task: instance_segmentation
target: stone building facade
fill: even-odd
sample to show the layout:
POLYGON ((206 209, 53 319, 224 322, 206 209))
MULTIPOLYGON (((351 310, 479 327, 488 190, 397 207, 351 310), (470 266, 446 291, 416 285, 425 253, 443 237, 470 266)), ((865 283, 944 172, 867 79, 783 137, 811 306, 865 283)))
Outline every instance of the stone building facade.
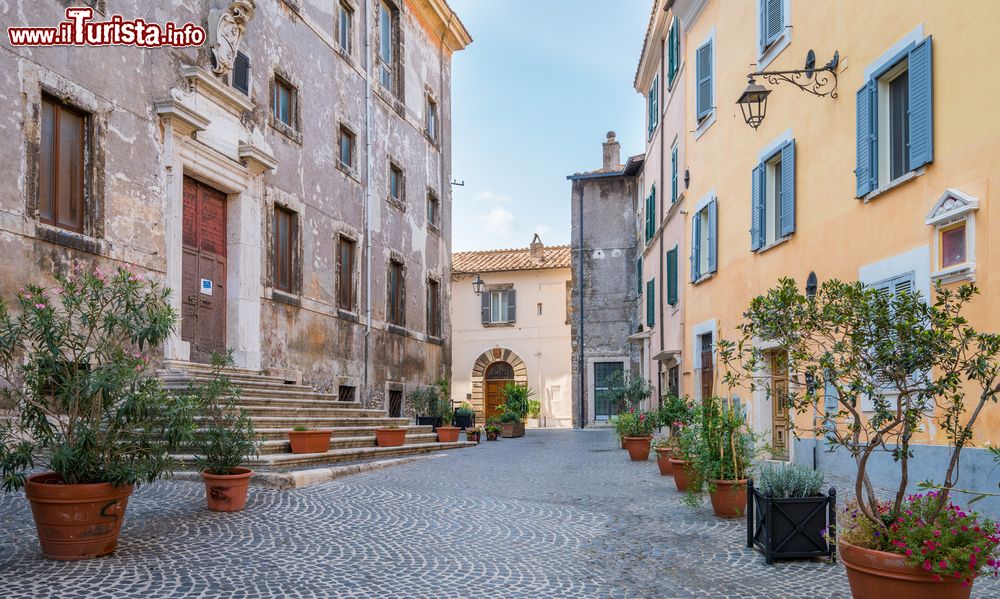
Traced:
POLYGON ((4 111, 0 131, 9 141, 0 152, 0 175, 6 187, 0 198, 0 237, 6 258, 0 265, 0 288, 6 296, 26 280, 41 280, 75 262, 92 266, 128 265, 163 280, 182 319, 163 351, 165 360, 204 361, 213 349, 231 349, 238 367, 267 371, 393 411, 406 388, 431 382, 449 369, 450 186, 451 172, 451 57, 472 40, 445 0, 233 0, 146 2, 40 0, 28 8, 11 2, 0 7, 0 26, 53 26, 67 18, 66 8, 94 6, 93 21, 142 19, 150 23, 191 23, 205 29, 206 43, 190 47, 139 48, 134 46, 12 46, 6 38, 0 56, 4 111))
POLYGON ((637 177, 642 170, 643 156, 630 157, 623 166, 620 159, 620 146, 613 132, 609 132, 603 147, 603 163, 600 169, 567 176, 572 183, 571 210, 572 299, 571 327, 573 424, 576 428, 606 422, 615 410, 606 397, 607 384, 616 371, 624 376, 639 372, 640 358, 638 347, 630 338, 639 328, 636 308, 639 294, 636 283, 637 271, 636 213, 638 198, 637 177))

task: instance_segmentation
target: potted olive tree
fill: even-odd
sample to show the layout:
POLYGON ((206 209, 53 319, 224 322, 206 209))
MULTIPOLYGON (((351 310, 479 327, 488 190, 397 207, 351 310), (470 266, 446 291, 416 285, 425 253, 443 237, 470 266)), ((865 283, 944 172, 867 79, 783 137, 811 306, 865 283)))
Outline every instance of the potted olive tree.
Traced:
POLYGON ((439 414, 439 404, 440 392, 438 387, 429 385, 416 388, 409 396, 409 400, 415 414, 415 421, 418 426, 431 426, 434 431, 442 423, 439 414))
POLYGON ((442 397, 438 401, 438 414, 441 423, 448 423, 447 425, 442 424, 437 427, 438 442, 445 443, 452 443, 458 441, 461 429, 450 424, 454 418, 454 409, 451 399, 442 397))
POLYGON ((156 378, 146 376, 150 352, 159 346, 172 331, 177 316, 168 303, 168 291, 141 275, 124 269, 108 272, 75 268, 68 274, 55 274, 56 285, 50 288, 31 285, 18 291, 16 313, 0 300, 0 396, 10 408, 14 418, 0 425, 0 471, 5 492, 24 487, 37 526, 42 552, 49 559, 79 560, 113 553, 132 489, 169 474, 172 463, 170 452, 191 439, 195 410, 190 400, 171 398, 156 378), (38 466, 45 471, 30 474, 38 466))
POLYGON ((247 411, 238 405, 239 391, 223 373, 224 368, 233 364, 230 355, 215 354, 212 359, 214 376, 208 384, 191 387, 189 391, 200 407, 202 426, 195 436, 196 462, 204 480, 208 509, 223 512, 239 511, 244 508, 247 500, 249 483, 254 471, 241 465, 249 458, 258 454, 258 446, 252 421, 247 411))
POLYGON ((719 341, 720 358, 734 367, 726 377, 775 394, 764 373, 764 344, 787 351, 788 387, 784 399, 793 411, 820 415, 815 421, 797 420, 798 433, 806 432, 849 457, 856 467, 852 501, 838 519, 838 552, 846 565, 849 582, 856 596, 914 596, 915 591, 942 598, 967 597, 976 577, 996 570, 999 537, 995 524, 955 505, 949 498, 958 481, 961 452, 972 441, 974 429, 985 406, 996 403, 1000 387, 1000 335, 976 331, 961 313, 978 291, 971 284, 952 289, 938 288, 932 304, 913 292, 890 293, 856 282, 827 281, 813 296, 801 293, 792 279, 782 279, 777 286, 750 301, 737 341, 719 341), (914 437, 928 421, 948 440, 949 453, 937 489, 926 493, 908 493, 914 437), (890 454, 899 474, 895 494, 887 501, 877 496, 868 472, 870 461, 881 452, 890 454))

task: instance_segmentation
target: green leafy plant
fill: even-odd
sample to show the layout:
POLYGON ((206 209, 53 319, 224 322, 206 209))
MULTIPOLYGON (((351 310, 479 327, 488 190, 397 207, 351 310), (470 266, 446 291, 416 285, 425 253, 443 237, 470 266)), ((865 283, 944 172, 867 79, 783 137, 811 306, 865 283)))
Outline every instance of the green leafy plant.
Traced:
POLYGON ((647 437, 651 436, 658 423, 656 413, 643 411, 628 411, 618 415, 619 417, 616 421, 616 427, 620 437, 647 437))
POLYGON ((519 385, 513 382, 509 382, 503 387, 502 391, 505 401, 500 407, 503 417, 507 417, 509 413, 514 420, 504 420, 511 422, 521 422, 526 418, 530 408, 529 403, 534 394, 533 390, 529 387, 525 385, 519 385))
POLYGON ((489 434, 497 434, 502 432, 502 427, 498 418, 490 418, 489 420, 488 418, 484 427, 485 432, 489 434))
POLYGON ((538 419, 541 411, 541 403, 539 400, 531 399, 528 402, 528 410, 527 417, 534 419, 538 419))
POLYGON ((409 401, 415 413, 420 416, 425 417, 432 417, 437 415, 439 408, 438 404, 440 397, 442 397, 439 386, 423 386, 417 388, 409 394, 409 401))
POLYGON ((611 399, 617 407, 619 413, 638 409, 642 402, 652 396, 653 388, 649 382, 638 376, 627 376, 620 372, 615 372, 608 381, 608 393, 611 399))
POLYGON ((116 485, 149 483, 168 474, 173 464, 169 453, 190 439, 194 426, 194 409, 190 402, 172 399, 156 378, 146 376, 149 360, 147 352, 161 344, 173 330, 177 313, 168 304, 169 291, 139 274, 120 268, 112 272, 74 267, 70 274, 56 273, 54 288, 29 285, 17 292, 18 313, 14 313, 0 300, 0 395, 14 416, 0 426, 0 472, 5 492, 22 487, 29 470, 39 465, 57 472, 66 484, 111 483, 116 485))
POLYGON ((309 430, 308 426, 302 425, 296 425, 293 429, 294 432, 305 432, 309 430))
POLYGON ((454 418, 455 412, 451 398, 440 397, 437 403, 437 414, 441 419, 442 426, 451 426, 454 418))
POLYGON ((800 464, 790 464, 780 465, 764 463, 758 466, 754 479, 754 487, 761 492, 777 498, 801 498, 821 496, 824 479, 822 472, 800 464))
POLYGON ((189 386, 188 394, 200 408, 202 428, 195 434, 196 462, 199 470, 210 474, 229 475, 250 457, 258 454, 259 445, 255 437, 253 423, 247 411, 238 405, 239 391, 223 373, 223 369, 233 365, 231 355, 217 353, 212 355, 213 374, 207 383, 189 386))
POLYGON ((704 398, 694 416, 700 420, 700 436, 694 455, 694 465, 706 481, 719 480, 731 481, 747 479, 749 475, 755 453, 755 439, 748 427, 743 411, 733 401, 725 401, 717 397, 704 398))
POLYGON ((475 412, 472 405, 467 402, 463 402, 455 411, 455 416, 463 416, 467 417, 473 415, 475 412))
POLYGON ((510 411, 503 411, 499 418, 500 422, 507 423, 518 423, 522 422, 522 418, 514 412, 510 411))
POLYGON ((433 387, 435 387, 440 398, 451 399, 451 389, 450 380, 443 377, 438 379, 433 383, 433 387))
POLYGON ((665 395, 660 405, 658 411, 658 426, 669 428, 672 432, 676 432, 680 427, 690 423, 693 416, 693 405, 688 398, 674 395, 665 395))

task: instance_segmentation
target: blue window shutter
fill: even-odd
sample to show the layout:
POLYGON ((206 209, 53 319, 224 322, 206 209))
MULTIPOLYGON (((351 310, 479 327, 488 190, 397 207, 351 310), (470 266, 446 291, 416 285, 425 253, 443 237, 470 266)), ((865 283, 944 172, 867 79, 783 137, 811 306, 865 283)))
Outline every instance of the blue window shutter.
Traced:
POLYGON ((873 182, 876 178, 875 152, 873 150, 876 129, 874 123, 877 104, 873 102, 877 88, 877 82, 871 79, 857 92, 856 151, 856 197, 863 197, 874 189, 873 182))
POLYGON ((717 271, 718 233, 717 200, 713 199, 707 206, 708 214, 708 272, 713 273, 717 271))
POLYGON ((507 322, 516 322, 516 290, 510 290, 506 292, 508 296, 507 317, 507 322))
POLYGON ((712 42, 709 41, 697 49, 696 54, 696 118, 701 119, 711 113, 713 101, 712 98, 712 42))
POLYGON ((678 149, 676 146, 671 149, 671 204, 676 202, 678 195, 678 149))
POLYGON ((696 212, 692 219, 692 230, 691 261, 691 281, 694 282, 700 278, 699 266, 700 268, 700 212, 696 212))
POLYGON ((768 0, 757 0, 758 14, 758 53, 762 55, 767 45, 767 16, 768 0))
POLYGON ((660 97, 659 82, 658 75, 654 77, 653 88, 653 105, 654 109, 653 122, 653 126, 654 130, 658 125, 659 113, 659 95, 660 97))
POLYGON ((763 189, 765 166, 763 162, 752 170, 751 197, 751 250, 755 251, 759 249, 763 246, 764 239, 763 228, 763 218, 764 198, 763 189))
POLYGON ((646 303, 646 322, 647 326, 651 327, 655 325, 655 276, 647 282, 646 297, 645 299, 646 303))
POLYGON ((765 46, 769 45, 777 39, 782 33, 784 29, 783 0, 761 0, 766 4, 765 15, 766 13, 765 26, 766 35, 765 46))
POLYGON ((781 170, 780 227, 780 236, 791 235, 795 230, 795 145, 793 139, 784 145, 781 150, 781 170))
POLYGON ((678 301, 678 249, 675 247, 667 252, 667 266, 666 270, 667 282, 667 303, 672 306, 676 305, 678 301))
POLYGON ((908 69, 909 117, 909 169, 913 170, 933 161, 932 76, 932 64, 931 37, 929 36, 914 47, 909 53, 908 69))

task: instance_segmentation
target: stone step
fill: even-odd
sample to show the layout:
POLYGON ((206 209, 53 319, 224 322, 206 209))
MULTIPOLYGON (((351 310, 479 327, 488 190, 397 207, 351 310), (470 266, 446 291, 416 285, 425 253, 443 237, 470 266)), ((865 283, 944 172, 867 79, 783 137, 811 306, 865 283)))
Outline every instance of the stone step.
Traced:
MULTIPOLYGON (((356 426, 352 427, 329 427, 322 430, 331 430, 331 438, 348 437, 367 437, 374 440, 375 431, 379 426, 356 426)), ((263 441, 272 440, 283 440, 287 441, 287 433, 292 429, 288 428, 271 428, 255 427, 255 435, 258 439, 263 441)), ((433 433, 431 426, 418 426, 410 425, 401 427, 407 429, 407 437, 414 435, 433 433)))
MULTIPOLYGON (((358 402, 339 402, 339 398, 336 394, 319 392, 310 386, 300 385, 265 384, 247 383, 236 380, 231 380, 232 384, 239 388, 241 397, 254 397, 277 398, 293 400, 319 400, 331 403, 360 403, 358 402)), ((164 387, 168 390, 185 391, 190 383, 205 383, 209 381, 209 377, 189 377, 165 375, 159 375, 164 387)))
POLYGON ((411 423, 409 418, 372 417, 364 417, 346 416, 342 417, 302 416, 298 417, 292 416, 272 415, 274 416, 252 416, 255 428, 274 428, 290 430, 297 426, 305 426, 311 429, 341 427, 374 427, 394 425, 405 426, 411 423))
MULTIPOLYGON (((331 437, 330 450, 352 448, 377 447, 375 434, 352 437, 331 437)), ((260 455, 267 455, 292 452, 286 434, 284 438, 266 440, 261 443, 260 450, 260 455)), ((412 444, 433 443, 437 441, 437 433, 421 433, 415 434, 407 432, 404 444, 412 444)))
MULTIPOLYGON (((169 378, 185 378, 208 379, 214 375, 215 369, 210 365, 176 361, 166 360, 157 371, 159 376, 169 378)), ((220 371, 232 381, 250 384, 275 385, 293 387, 310 387, 307 385, 302 385, 287 381, 283 377, 266 375, 259 371, 250 370, 239 368, 224 368, 220 371)))
POLYGON ((387 418, 386 411, 357 408, 319 407, 298 407, 245 404, 241 401, 237 404, 253 417, 296 417, 337 419, 342 418, 387 418))

